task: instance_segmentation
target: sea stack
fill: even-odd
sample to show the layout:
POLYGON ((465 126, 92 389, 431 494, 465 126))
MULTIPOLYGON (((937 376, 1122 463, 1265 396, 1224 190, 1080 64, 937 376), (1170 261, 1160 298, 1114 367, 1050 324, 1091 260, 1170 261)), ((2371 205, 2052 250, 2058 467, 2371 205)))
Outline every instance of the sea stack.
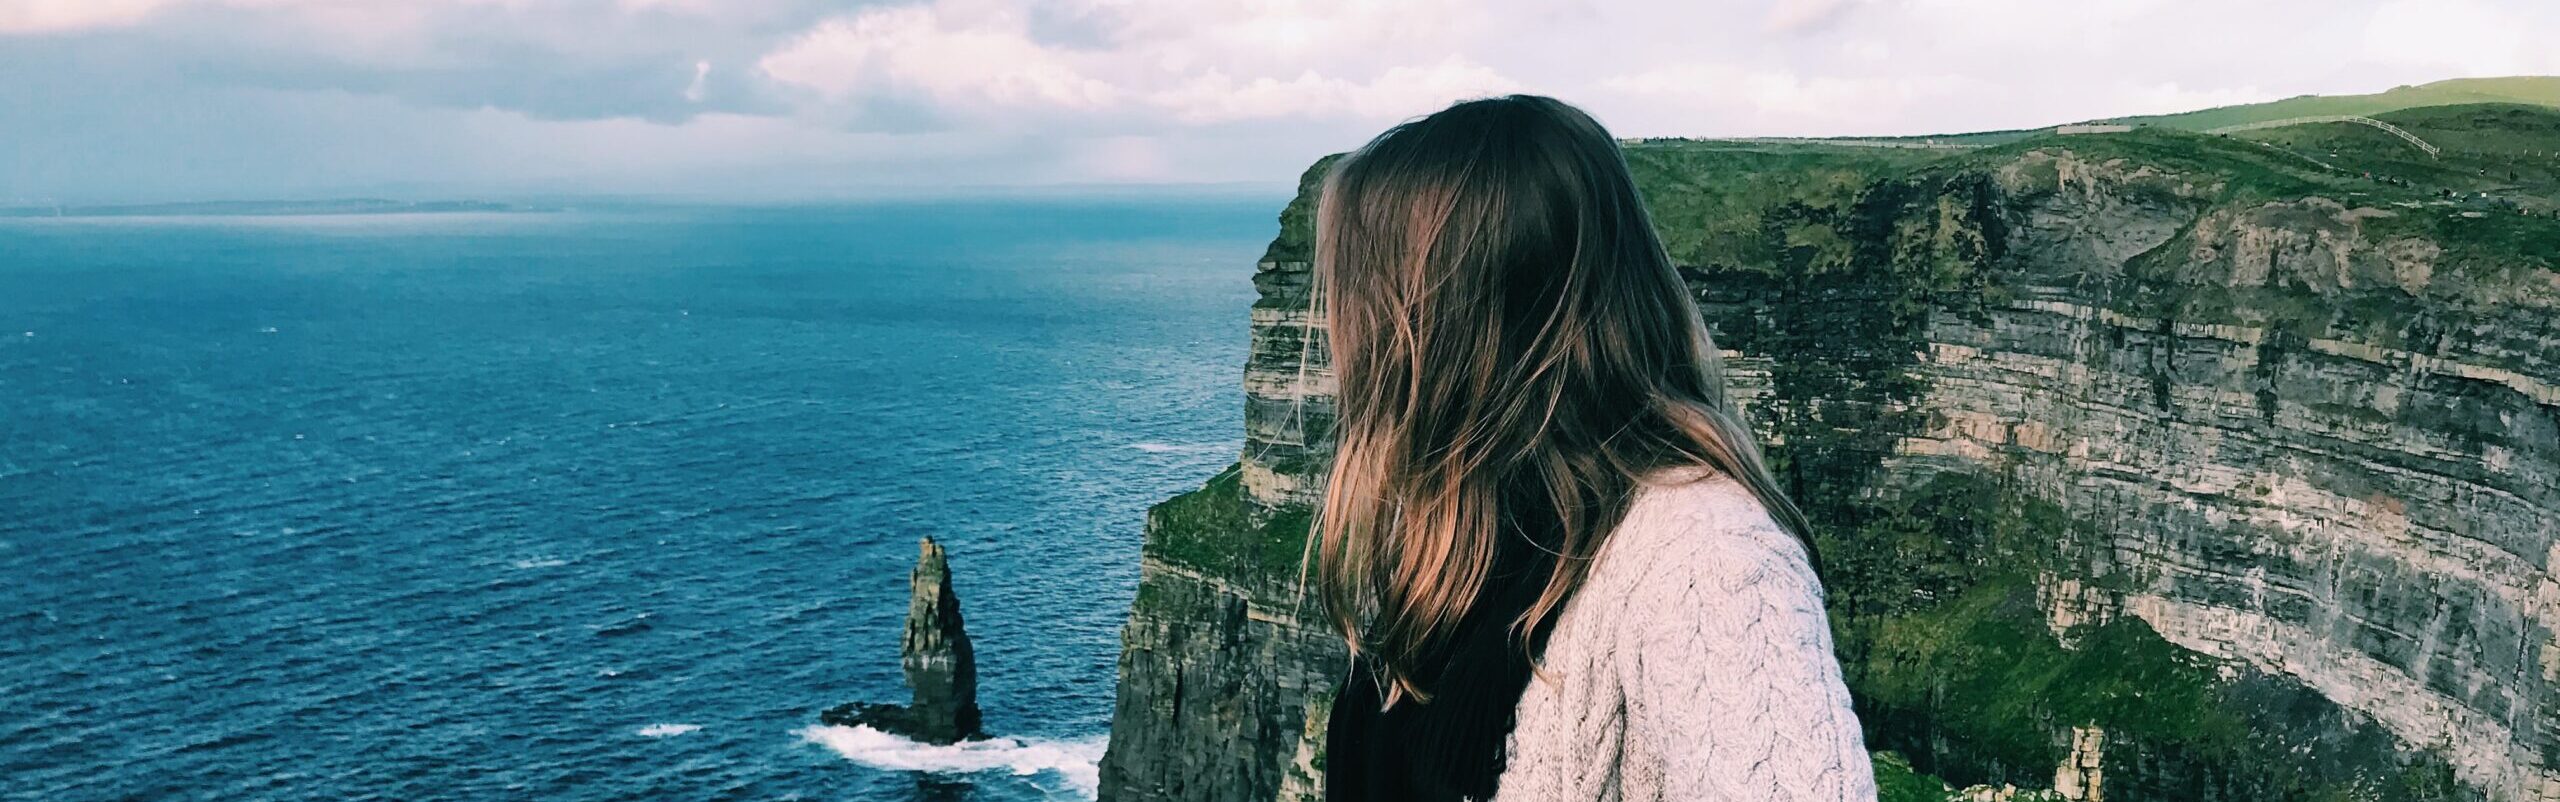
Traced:
POLYGON ((827 710, 820 716, 823 723, 842 726, 865 726, 920 741, 943 745, 981 736, 981 714, 976 699, 976 678, 972 644, 967 636, 944 549, 929 537, 921 539, 918 562, 911 576, 911 601, 902 641, 902 668, 912 695, 909 706, 855 702, 827 710))
POLYGON ((912 598, 902 643, 902 666, 912 693, 911 710, 917 720, 920 740, 947 743, 979 735, 980 722, 973 650, 965 629, 944 549, 929 537, 921 539, 919 561, 911 577, 912 598))

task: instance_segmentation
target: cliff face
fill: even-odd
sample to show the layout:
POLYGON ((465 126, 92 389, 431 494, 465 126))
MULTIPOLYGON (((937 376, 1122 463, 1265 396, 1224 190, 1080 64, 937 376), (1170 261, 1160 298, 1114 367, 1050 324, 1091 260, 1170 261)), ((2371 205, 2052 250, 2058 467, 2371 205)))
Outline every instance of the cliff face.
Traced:
MULTIPOLYGON (((1245 372, 1248 442, 1242 460, 1201 489, 1158 505, 1149 512, 1140 588, 1126 629, 1112 737, 1100 769, 1102 798, 1119 800, 1263 800, 1316 798, 1323 715, 1347 658, 1343 644, 1296 582, 1310 505, 1329 454, 1322 445, 1332 419, 1330 373, 1308 355, 1322 335, 1307 315, 1308 265, 1284 256, 1266 258, 1254 280, 1261 294, 1252 311, 1252 342, 1245 372)), ((1314 186, 1328 161, 1307 172, 1306 186, 1283 214, 1285 235, 1273 249, 1301 248, 1314 186)))
MULTIPOLYGON (((2231 688, 2209 688, 2253 735, 2303 755, 2302 772, 2338 784, 2385 774, 2345 745, 2291 742, 2339 725, 2294 716, 2312 701, 2319 717, 2339 716, 2443 761, 2461 783, 2502 799, 2560 799, 2560 586, 2554 522, 2560 508, 2560 276, 2544 266, 2472 263, 2439 274, 2446 250, 2428 237, 2366 231, 2366 222, 2445 211, 2349 205, 2319 197, 2205 208, 2196 192, 2151 204, 2122 202, 2139 171, 2040 152, 1998 170, 1998 184, 2020 220, 2012 298, 1980 316, 1933 315, 1915 372, 1926 380, 1928 420, 1897 442, 1891 472, 1985 472, 2069 518, 2061 557, 2038 577, 2049 621, 2058 632, 2129 615, 2174 645, 2215 660, 2217 673, 2311 691, 2270 710, 2231 688), (2093 292, 2091 279, 2117 270, 2131 274, 2093 292)), ((2112 764, 2157 762, 2136 739, 2106 753, 2112 764)), ((2136 705, 2122 714, 2136 722, 2160 712, 2136 705)), ((2190 781, 2163 775, 2162 792, 2190 781)))
MULTIPOLYGON (((2116 137, 2048 138, 1961 156, 1683 142, 1629 146, 1660 228, 1698 293, 1746 407, 1790 490, 1820 524, 1840 650, 1874 747, 1952 781, 2057 788, 2086 799, 2560 799, 2560 271, 2560 222, 2480 211, 2417 188, 2363 180, 2252 143, 2149 131, 2116 137)), ((1322 470, 1331 385, 1305 315, 1305 192, 1258 272, 1245 453, 1234 470, 1151 513, 1144 582, 1128 629, 1120 704, 1102 787, 1106 799, 1265 800, 1303 792, 1322 756, 1309 735, 1342 655, 1293 586, 1305 512, 1322 470)))
MULTIPOLYGON (((1315 789, 1313 765, 1300 765, 1298 753, 1312 714, 1321 715, 1346 658, 1338 637, 1313 616, 1299 612, 1294 586, 1272 573, 1232 564, 1227 572, 1195 565, 1151 548, 1168 526, 1198 524, 1160 506, 1150 515, 1150 554, 1142 568, 1141 589, 1124 634, 1120 694, 1109 748, 1101 768, 1101 796, 1111 799, 1210 800, 1237 799, 1273 800, 1281 787, 1315 789)), ((1166 505, 1243 506, 1239 477, 1232 470, 1212 482, 1209 489, 1166 505)), ((1238 531, 1251 532, 1254 525, 1240 522, 1238 531)))

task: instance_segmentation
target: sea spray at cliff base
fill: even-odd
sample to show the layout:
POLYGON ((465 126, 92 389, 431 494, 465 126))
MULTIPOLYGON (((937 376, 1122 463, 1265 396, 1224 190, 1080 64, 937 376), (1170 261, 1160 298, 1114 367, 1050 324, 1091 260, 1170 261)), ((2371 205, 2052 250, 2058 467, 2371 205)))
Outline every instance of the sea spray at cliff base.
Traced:
POLYGON ((958 774, 998 772, 1023 777, 1054 776, 1065 787, 1091 800, 1099 787, 1097 765, 1107 746, 1106 736, 1064 740, 993 738, 942 745, 922 743, 864 726, 813 725, 797 731, 802 739, 825 747, 854 762, 884 770, 958 774))

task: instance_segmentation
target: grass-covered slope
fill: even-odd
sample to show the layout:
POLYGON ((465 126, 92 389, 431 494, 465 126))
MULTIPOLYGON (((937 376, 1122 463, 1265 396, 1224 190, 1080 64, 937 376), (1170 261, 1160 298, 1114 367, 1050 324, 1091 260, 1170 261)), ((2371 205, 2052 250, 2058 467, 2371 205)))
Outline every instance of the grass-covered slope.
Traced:
POLYGON ((2356 95, 2310 95, 2263 103, 2229 106, 2175 114, 2113 118, 2103 122, 2173 128, 2199 131, 2231 126, 2315 116, 2373 116, 2413 108, 2488 103, 2508 103, 2560 107, 2560 76, 2520 76, 2514 77, 2457 79, 2395 88, 2379 93, 2356 95))
POLYGON ((2339 175, 2370 176, 2426 194, 2456 193, 2470 200, 2505 199, 2526 210, 2545 211, 2560 208, 2560 108, 2500 103, 2430 107, 2397 111, 2377 116, 2442 149, 2432 155, 2379 128, 2353 123, 2315 123, 2249 131, 2235 135, 2329 166, 2339 175))
POLYGON ((1777 259, 1759 222, 1767 211, 1791 204, 1826 207, 1844 205, 1879 179, 1905 175, 1949 159, 1960 151, 1839 146, 1816 143, 1761 143, 1661 140, 1629 146, 1625 151, 1629 165, 1643 188, 1657 227, 1675 262, 1690 265, 1770 265, 1777 259))

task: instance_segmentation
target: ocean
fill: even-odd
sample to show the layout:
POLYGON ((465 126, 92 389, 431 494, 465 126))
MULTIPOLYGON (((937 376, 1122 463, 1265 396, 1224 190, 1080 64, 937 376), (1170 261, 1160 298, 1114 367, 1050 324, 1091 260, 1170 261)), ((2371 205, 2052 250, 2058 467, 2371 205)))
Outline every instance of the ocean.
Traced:
POLYGON ((1111 712, 1119 629, 1135 588, 1144 508, 1203 482, 1241 448, 1241 375, 1254 259, 1276 229, 1274 198, 952 201, 746 208, 637 207, 537 213, 0 220, 0 667, 0 797, 34 800, 626 800, 1014 800, 1090 798, 1111 712), (977 656, 990 742, 941 748, 815 723, 818 710, 849 700, 904 701, 897 649, 916 542, 929 535, 948 547, 977 656))

